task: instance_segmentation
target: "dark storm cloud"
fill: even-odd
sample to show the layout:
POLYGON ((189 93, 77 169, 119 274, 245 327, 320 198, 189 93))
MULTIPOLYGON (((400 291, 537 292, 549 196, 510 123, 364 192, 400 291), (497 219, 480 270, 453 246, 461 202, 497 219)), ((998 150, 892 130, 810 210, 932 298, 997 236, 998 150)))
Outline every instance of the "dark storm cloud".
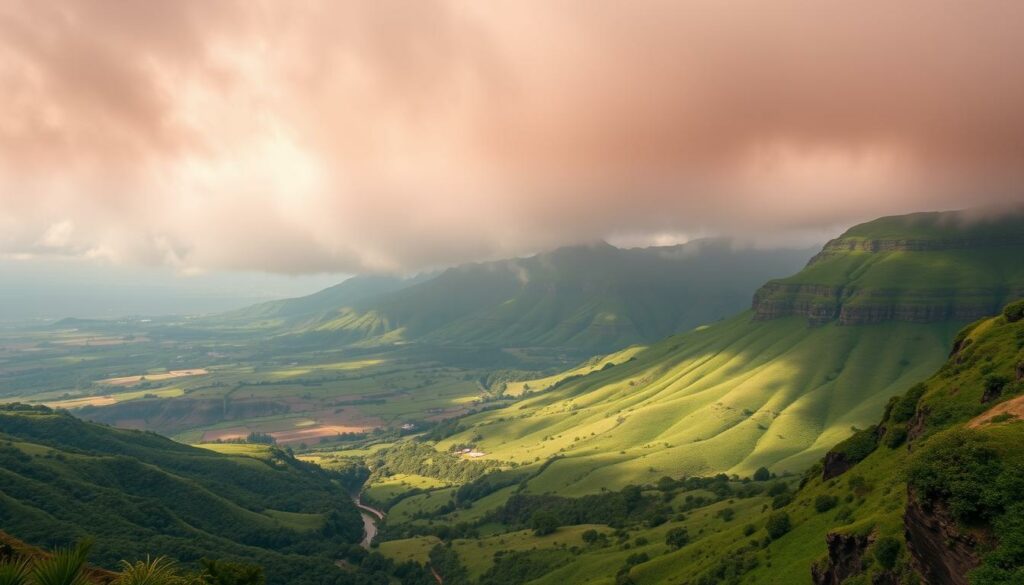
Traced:
POLYGON ((261 269, 285 272, 399 270, 502 255, 618 235, 658 238, 723 233, 774 243, 890 213, 1018 201, 1024 188, 1024 40, 1017 29, 1024 15, 1020 2, 490 2, 36 2, 6 2, 0 9, 0 234, 0 253, 75 255, 177 267, 182 270, 261 269))

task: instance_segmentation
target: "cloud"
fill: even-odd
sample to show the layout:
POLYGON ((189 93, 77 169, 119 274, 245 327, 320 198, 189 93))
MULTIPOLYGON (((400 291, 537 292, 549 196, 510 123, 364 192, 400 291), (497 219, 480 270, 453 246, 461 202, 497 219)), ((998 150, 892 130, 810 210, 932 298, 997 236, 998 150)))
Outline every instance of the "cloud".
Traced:
POLYGON ((1024 187, 1024 80, 1019 67, 1024 41, 1017 30, 1024 8, 1017 2, 774 2, 502 2, 180 2, 160 3, 24 0, 0 5, 0 9, 0 254, 75 254, 126 263, 173 266, 181 270, 263 270, 292 273, 415 269, 621 235, 724 234, 775 242, 836 229, 883 214, 1021 200, 1024 187))

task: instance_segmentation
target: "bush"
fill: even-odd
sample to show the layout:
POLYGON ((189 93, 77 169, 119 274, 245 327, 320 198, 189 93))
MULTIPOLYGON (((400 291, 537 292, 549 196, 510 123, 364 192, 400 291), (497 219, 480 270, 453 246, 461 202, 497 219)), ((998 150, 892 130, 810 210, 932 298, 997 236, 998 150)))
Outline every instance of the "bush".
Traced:
POLYGON ((1010 304, 1005 307, 1003 313, 1004 316, 1008 322, 1017 322, 1024 318, 1024 299, 1010 304))
POLYGON ((905 425, 897 425, 890 429, 885 438, 885 445, 891 449, 895 449, 901 446, 906 440, 908 436, 908 431, 905 425))
POLYGON ((874 557, 879 564, 886 569, 892 569, 895 565, 901 549, 901 544, 899 540, 891 536, 887 536, 879 539, 874 545, 874 557))
POLYGON ((911 388, 901 397, 897 398, 890 412, 890 420, 899 423, 909 421, 913 416, 916 411, 917 405, 927 388, 924 384, 920 383, 911 388))
POLYGON ((584 543, 591 545, 597 542, 600 538, 600 534, 596 530, 592 529, 588 529, 582 533, 581 537, 584 543))
POLYGON ((777 512, 770 515, 766 523, 766 529, 770 538, 776 540, 786 534, 791 530, 791 523, 789 515, 784 512, 777 512))
POLYGON ((819 513, 824 513, 834 508, 838 504, 838 499, 836 496, 823 494, 816 497, 815 502, 815 510, 819 513))
POLYGON ((753 480, 758 481, 766 481, 770 479, 771 475, 768 469, 764 467, 759 467, 753 475, 753 480))
POLYGON ((669 530, 666 534, 666 539, 665 541, 668 546, 674 550, 681 548, 689 543, 689 536, 686 528, 678 527, 669 530))
POLYGON ((776 510, 786 506, 793 501, 793 496, 788 492, 777 495, 773 498, 772 505, 772 509, 776 510))
POLYGON ((977 431, 962 429, 936 437, 915 454, 909 469, 909 484, 930 500, 943 499, 957 519, 966 522, 974 520, 987 520, 994 511, 993 501, 998 501, 997 487, 992 480, 1001 474, 1001 464, 997 454, 986 444, 982 435, 977 431))

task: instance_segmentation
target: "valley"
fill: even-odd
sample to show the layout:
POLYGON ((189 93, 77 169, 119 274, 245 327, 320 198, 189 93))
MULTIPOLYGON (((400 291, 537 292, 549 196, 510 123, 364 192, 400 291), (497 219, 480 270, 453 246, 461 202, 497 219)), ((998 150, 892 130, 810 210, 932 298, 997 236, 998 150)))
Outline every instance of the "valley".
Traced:
MULTIPOLYGON (((841 583, 826 575, 869 576, 901 584, 928 570, 910 530, 900 538, 900 511, 912 507, 905 474, 886 475, 885 469, 914 469, 901 445, 926 441, 925 418, 983 433, 1017 432, 1021 332, 1013 316, 991 317, 1024 294, 1024 222, 1014 215, 984 225, 962 222, 956 214, 916 214, 858 225, 796 263, 791 250, 771 258, 794 265, 788 275, 759 252, 739 250, 714 242, 685 247, 619 251, 609 246, 580 247, 405 279, 358 277, 309 297, 269 303, 221 315, 64 321, 0 331, 0 398, 11 405, 0 420, 12 471, 1 477, 3 528, 34 545, 71 542, 87 531, 100 537, 93 558, 107 568, 118 555, 140 555, 156 533, 180 522, 175 538, 201 531, 205 550, 261 565, 275 583, 293 567, 297 584, 319 575, 344 580, 495 585, 574 583, 614 584, 841 583), (267 489, 253 496, 232 483, 246 476, 239 470, 203 485, 197 510, 229 509, 237 537, 176 513, 167 498, 182 491, 120 483, 81 483, 90 494, 119 490, 155 515, 130 527, 138 541, 128 547, 111 532, 87 528, 116 498, 59 514, 29 494, 48 477, 80 477, 87 469, 124 477, 115 465, 160 469, 172 475, 210 464, 246 470, 267 489), (895 561, 862 567, 835 556, 833 541, 867 558, 883 539, 900 539, 895 561), (923 406, 890 422, 909 388, 946 388, 950 370, 963 373, 966 397, 913 389, 923 406), (306 496, 256 475, 285 471, 307 491, 306 496), (969 401, 998 375, 1003 382, 983 410, 969 401), (722 276, 758 264, 773 275, 722 276), (729 291, 712 304, 704 302, 717 289, 729 291)), ((172 539, 162 549, 188 563, 200 558, 172 539)), ((962 573, 984 564, 977 546, 962 573)), ((59 482, 50 499, 76 498, 59 482)))

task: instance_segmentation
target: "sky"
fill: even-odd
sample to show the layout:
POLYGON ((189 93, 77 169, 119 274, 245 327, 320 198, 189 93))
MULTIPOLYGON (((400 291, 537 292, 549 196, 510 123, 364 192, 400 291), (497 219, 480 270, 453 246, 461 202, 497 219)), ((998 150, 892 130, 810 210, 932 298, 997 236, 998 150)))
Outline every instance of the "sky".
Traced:
POLYGON ((1024 3, 1017 1, 883 0, 533 1, 259 1, 4 0, 0 10, 0 278, 70 261, 108 271, 154 271, 180 278, 210 278, 211 274, 274 274, 291 285, 319 275, 413 271, 603 239, 637 245, 723 234, 766 245, 821 241, 860 221, 888 214, 1021 201, 1024 190, 1024 3))

